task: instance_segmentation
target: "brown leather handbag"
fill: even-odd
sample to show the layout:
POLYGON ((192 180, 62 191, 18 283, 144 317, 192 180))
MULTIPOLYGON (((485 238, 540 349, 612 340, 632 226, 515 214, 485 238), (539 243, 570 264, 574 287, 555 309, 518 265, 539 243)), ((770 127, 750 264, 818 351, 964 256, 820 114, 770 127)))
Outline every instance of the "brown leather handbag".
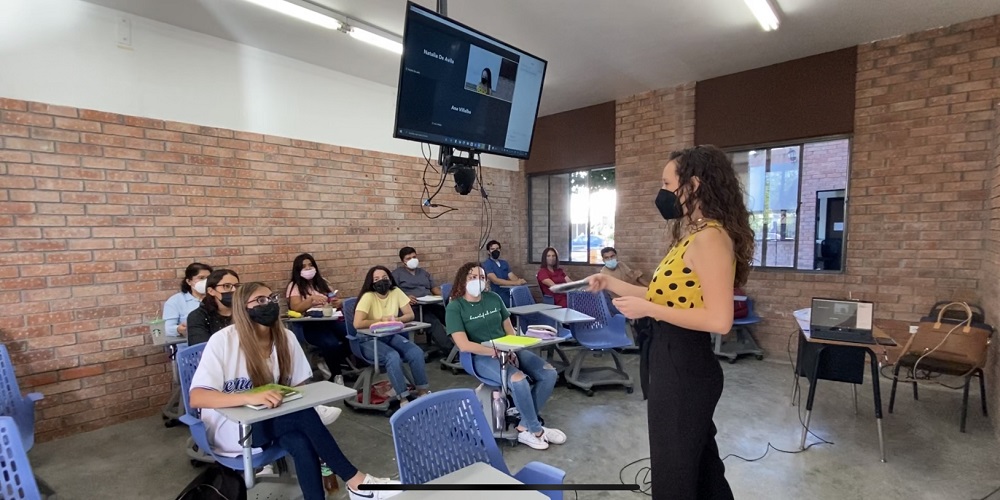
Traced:
POLYGON ((991 326, 976 321, 969 305, 963 302, 952 302, 941 308, 936 317, 925 317, 920 320, 917 333, 912 336, 903 348, 903 357, 917 356, 913 368, 914 372, 918 369, 920 363, 926 360, 944 361, 950 364, 963 366, 969 372, 985 366, 988 345, 993 330, 991 326), (964 319, 957 319, 963 314, 952 314, 950 318, 944 316, 951 309, 965 310, 964 319))

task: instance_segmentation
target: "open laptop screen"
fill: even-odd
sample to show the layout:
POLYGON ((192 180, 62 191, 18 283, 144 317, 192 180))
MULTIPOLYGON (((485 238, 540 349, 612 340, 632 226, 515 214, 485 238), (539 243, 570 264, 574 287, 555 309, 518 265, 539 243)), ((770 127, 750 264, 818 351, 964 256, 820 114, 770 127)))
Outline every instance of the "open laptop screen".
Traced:
POLYGON ((873 304, 869 302, 861 302, 813 298, 810 323, 812 328, 863 330, 871 330, 873 321, 873 304))

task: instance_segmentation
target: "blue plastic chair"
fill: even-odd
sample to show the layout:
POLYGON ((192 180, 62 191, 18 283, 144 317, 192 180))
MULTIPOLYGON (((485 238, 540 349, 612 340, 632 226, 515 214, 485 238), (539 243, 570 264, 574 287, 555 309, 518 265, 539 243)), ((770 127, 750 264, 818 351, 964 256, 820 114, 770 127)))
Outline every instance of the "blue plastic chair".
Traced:
POLYGON ((450 283, 440 284, 440 287, 443 299, 443 305, 446 307, 450 301, 450 297, 452 290, 452 284, 450 283))
POLYGON ((574 337, 585 350, 581 350, 574 358, 566 374, 567 382, 584 390, 588 396, 593 396, 593 386, 610 385, 623 385, 628 393, 633 393, 633 382, 631 377, 624 369, 619 353, 615 350, 634 345, 625 330, 626 318, 622 315, 611 315, 604 297, 600 294, 582 291, 568 292, 568 304, 571 309, 595 318, 593 322, 572 324, 571 329, 574 337), (615 363, 615 367, 583 367, 584 360, 592 353, 587 351, 608 352, 615 363))
MULTIPOLYGON (((178 350, 176 358, 181 387, 181 392, 184 410, 180 420, 189 427, 193 439, 196 445, 221 465, 236 471, 244 471, 244 466, 242 456, 228 457, 215 454, 208 440, 206 427, 200 418, 200 411, 190 407, 190 393, 191 383, 207 343, 203 343, 178 350)), ((252 456, 252 464, 255 469, 275 462, 287 455, 286 451, 279 446, 273 445, 252 456)), ((279 465, 279 472, 285 468, 279 465)), ((253 486, 251 481, 248 488, 253 486)))
POLYGON ((35 414, 34 408, 35 403, 45 397, 40 393, 35 392, 22 396, 15 374, 13 365, 8 351, 5 345, 0 344, 0 374, 2 378, 0 390, 0 415, 13 418, 20 433, 20 440, 26 452, 33 447, 34 438, 35 414))
POLYGON ((753 299, 747 298, 748 313, 746 317, 734 319, 732 330, 736 335, 734 339, 724 341, 723 335, 713 333, 712 336, 715 354, 720 357, 726 357, 730 364, 735 363, 740 355, 753 354, 758 360, 763 359, 764 352, 754 340, 750 327, 763 320, 755 313, 753 299))
POLYGON ((33 475, 31 465, 27 457, 27 451, 21 439, 21 432, 14 418, 9 416, 0 416, 0 498, 7 500, 33 500, 43 498, 42 493, 33 475))
MULTIPOLYGON (((353 297, 343 300, 342 309, 346 324, 347 338, 353 355, 370 366, 361 369, 354 386, 362 395, 360 402, 357 398, 349 398, 344 403, 356 410, 373 410, 386 412, 386 416, 391 416, 393 411, 390 398, 379 404, 373 404, 371 398, 372 386, 377 375, 374 368, 375 364, 373 359, 365 355, 361 348, 359 334, 354 326, 355 315, 358 299, 353 297)), ((378 373, 385 373, 386 369, 380 363, 378 373)), ((404 372, 408 379, 412 378, 406 369, 404 364, 404 372)), ((405 333, 400 335, 409 336, 405 333)))
MULTIPOLYGON (((471 389, 451 389, 430 394, 420 398, 404 407, 393 415, 390 421, 401 482, 405 484, 422 484, 476 463, 486 463, 507 475, 511 475, 496 443, 489 432, 490 427, 480 401, 471 389)), ((512 477, 525 484, 564 484, 565 471, 540 462, 530 462, 512 477)), ((545 492, 550 499, 561 500, 563 496, 561 491, 545 492)))
MULTIPOLYGON (((457 346, 453 346, 453 347, 449 354, 444 358, 440 360, 441 370, 451 370, 453 374, 457 375, 462 368, 462 366, 459 361, 459 354, 460 352, 457 346)), ((446 308, 450 301, 450 297, 452 290, 452 283, 441 284, 440 286, 442 294, 444 300, 443 304, 446 308)))

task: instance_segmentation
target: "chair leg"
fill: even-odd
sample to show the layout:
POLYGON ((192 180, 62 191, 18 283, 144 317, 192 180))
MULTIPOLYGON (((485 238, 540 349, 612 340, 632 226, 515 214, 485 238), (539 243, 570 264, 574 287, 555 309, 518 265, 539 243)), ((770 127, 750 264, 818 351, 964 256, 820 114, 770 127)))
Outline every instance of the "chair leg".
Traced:
POLYGON ((965 378, 965 382, 963 392, 963 398, 962 402, 961 415, 960 432, 965 433, 966 431, 966 422, 968 410, 968 400, 969 388, 971 381, 971 375, 965 378))
POLYGON ((898 364, 893 371, 893 380, 891 386, 890 399, 888 409, 889 414, 893 413, 896 392, 898 381, 898 375, 900 368, 898 364))
POLYGON ((985 377, 983 371, 980 369, 978 373, 980 388, 982 411, 984 416, 988 416, 987 398, 986 394, 985 381, 985 377))
POLYGON ((914 400, 919 400, 918 395, 918 386, 917 382, 913 382, 912 384, 913 394, 914 400))

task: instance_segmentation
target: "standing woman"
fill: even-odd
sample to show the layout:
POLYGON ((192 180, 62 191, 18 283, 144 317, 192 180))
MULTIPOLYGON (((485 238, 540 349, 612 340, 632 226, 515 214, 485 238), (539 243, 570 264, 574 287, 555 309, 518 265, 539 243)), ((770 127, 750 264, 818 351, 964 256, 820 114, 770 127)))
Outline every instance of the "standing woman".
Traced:
POLYGON ((164 303, 163 316, 167 336, 187 336, 187 317, 190 312, 197 309, 206 292, 205 282, 212 270, 211 266, 196 262, 187 266, 185 270, 185 276, 180 285, 180 291, 172 296, 164 303))
POLYGON ((741 186, 731 163, 723 152, 713 146, 699 146, 672 153, 662 173, 662 188, 657 195, 655 204, 664 220, 674 221, 671 248, 657 268, 648 288, 628 284, 605 274, 595 274, 589 278, 591 291, 609 290, 621 297, 614 299, 615 306, 629 319, 644 318, 641 373, 643 391, 648 397, 648 416, 653 496, 657 499, 733 499, 715 440, 716 429, 712 418, 723 388, 723 372, 712 350, 710 332, 728 332, 733 322, 733 287, 746 283, 755 242, 741 186))

